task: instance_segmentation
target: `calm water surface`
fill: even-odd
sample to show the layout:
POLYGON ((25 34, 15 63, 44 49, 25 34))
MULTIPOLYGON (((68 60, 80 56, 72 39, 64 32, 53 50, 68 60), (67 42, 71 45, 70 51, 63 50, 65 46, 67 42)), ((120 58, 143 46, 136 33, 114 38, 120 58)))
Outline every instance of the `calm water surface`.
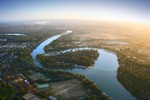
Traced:
MULTIPOLYGON (((117 73, 117 70, 119 66, 117 59, 117 56, 114 54, 109 52, 102 49, 97 49, 99 53, 100 54, 98 58, 95 62, 94 66, 90 69, 74 69, 69 72, 82 74, 84 75, 91 80, 95 82, 98 87, 100 88, 107 94, 113 98, 113 100, 136 100, 136 98, 129 93, 118 81, 116 77, 117 73)), ((67 34, 73 32, 68 30, 66 33, 54 36, 46 40, 40 44, 37 48, 33 50, 32 54, 31 54, 33 59, 36 66, 42 67, 38 61, 36 59, 36 55, 39 54, 44 54, 44 47, 61 36, 65 34, 67 34)))

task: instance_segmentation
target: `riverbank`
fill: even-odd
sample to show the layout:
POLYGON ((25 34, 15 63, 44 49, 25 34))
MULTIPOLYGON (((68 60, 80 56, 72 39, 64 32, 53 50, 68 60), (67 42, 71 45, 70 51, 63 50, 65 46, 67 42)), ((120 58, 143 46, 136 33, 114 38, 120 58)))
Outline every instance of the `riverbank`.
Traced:
MULTIPOLYGON (((89 69, 83 70, 85 69, 72 69, 71 71, 67 70, 72 73, 77 73, 85 75, 85 76, 96 83, 96 86, 97 84, 100 89, 102 86, 102 90, 107 94, 110 95, 116 100, 124 99, 125 100, 127 99, 134 100, 136 99, 127 91, 126 90, 121 84, 117 81, 116 76, 117 73, 116 72, 119 65, 118 64, 116 55, 113 54, 102 50, 101 49, 99 53, 102 54, 100 53, 101 51, 103 56, 100 56, 94 65, 94 67, 89 69), (102 70, 105 70, 106 72, 102 74, 102 70), (113 80, 114 81, 112 85, 109 85, 110 82, 111 84, 113 80), (114 89, 110 89, 114 87, 115 87, 114 89), (109 76, 107 79, 106 76, 109 76), (103 80, 106 79, 107 81, 103 80), (99 78, 100 76, 102 78, 99 78), (97 77, 98 75, 99 77, 97 77), (116 91, 117 90, 119 91, 116 91)), ((55 40, 55 41, 52 41, 48 44, 51 44, 51 42, 55 44, 57 48, 58 46, 62 47, 68 46, 67 48, 71 46, 67 44, 71 44, 73 42, 69 42, 64 39, 68 39, 66 40, 70 39, 67 37, 65 37, 69 35, 64 35, 59 37, 58 36, 55 40), (60 44, 62 43, 60 42, 57 42, 57 40, 62 39, 63 41, 62 37, 63 37, 65 42, 68 42, 64 45, 66 46, 60 44), (56 44, 58 43, 58 45, 56 44)), ((44 51, 44 49, 43 51, 44 46, 40 47, 42 48, 42 52, 44 51)), ((36 54, 41 53, 41 51, 40 52, 36 52, 38 53, 36 54)), ((82 47, 86 47, 84 46, 82 45, 82 47)), ((35 51, 39 51, 38 49, 35 51)), ((79 47, 81 47, 80 45, 79 47)), ((58 52, 57 50, 56 52, 58 52)), ((34 56, 36 56, 35 54, 34 56)), ((35 60, 36 62, 36 59, 35 60)))
POLYGON ((51 69, 67 69, 71 68, 69 69, 76 68, 88 68, 89 66, 93 66, 95 62, 96 59, 98 58, 99 54, 97 50, 89 49, 91 50, 82 50, 72 51, 64 53, 57 54, 53 56, 46 56, 46 53, 45 55, 41 54, 42 55, 37 55, 37 58, 41 64, 42 64, 44 68, 51 69))
POLYGON ((30 83, 34 85, 35 84, 49 84, 49 86, 47 87, 40 88, 36 87, 37 89, 37 95, 42 98, 48 98, 49 95, 55 96, 58 99, 65 99, 65 100, 78 98, 79 99, 84 97, 85 98, 92 98, 93 100, 93 97, 99 99, 107 100, 111 100, 111 98, 103 93, 92 81, 88 79, 84 76, 79 74, 75 74, 67 72, 57 71, 53 71, 41 68, 32 68, 28 70, 28 75, 26 75, 26 76, 30 83), (40 78, 36 79, 34 78, 38 75, 33 73, 40 73, 38 77, 40 78), (46 91, 49 91, 47 95, 46 91), (43 95, 46 93, 46 96, 43 95))

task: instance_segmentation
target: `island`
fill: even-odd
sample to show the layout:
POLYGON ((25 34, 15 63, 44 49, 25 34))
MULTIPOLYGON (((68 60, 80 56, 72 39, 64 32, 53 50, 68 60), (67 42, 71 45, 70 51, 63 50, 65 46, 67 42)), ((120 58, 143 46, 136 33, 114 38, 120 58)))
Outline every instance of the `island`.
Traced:
POLYGON ((91 50, 84 50, 70 51, 65 53, 55 54, 55 56, 51 56, 49 55, 47 56, 42 54, 38 55, 37 54, 37 58, 44 67, 49 68, 58 68, 62 69, 65 68, 80 67, 84 67, 86 68, 90 66, 93 66, 96 59, 98 58, 99 54, 97 50, 89 49, 91 50))

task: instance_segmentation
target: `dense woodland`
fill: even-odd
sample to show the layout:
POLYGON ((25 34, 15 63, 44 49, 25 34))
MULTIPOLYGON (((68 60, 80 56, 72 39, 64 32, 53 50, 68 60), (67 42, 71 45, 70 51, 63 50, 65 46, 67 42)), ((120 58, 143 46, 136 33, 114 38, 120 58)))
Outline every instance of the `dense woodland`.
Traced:
POLYGON ((0 86, 0 99, 5 100, 10 100, 14 99, 16 92, 17 94, 17 89, 9 83, 4 83, 6 84, 1 83, 3 84, 0 86))
POLYGON ((99 55, 98 51, 94 50, 90 49, 92 50, 80 50, 73 52, 72 50, 71 52, 63 53, 59 55, 54 56, 50 56, 38 55, 37 57, 40 62, 45 66, 43 67, 50 68, 67 68, 72 67, 76 64, 82 66, 88 67, 93 65, 94 64, 96 59, 97 59, 99 55))
MULTIPOLYGON (((120 67, 118 68, 118 72, 117 77, 119 81, 120 82, 121 82, 126 89, 130 91, 130 92, 141 100, 150 100, 150 86, 149 88, 150 82, 150 65, 137 62, 130 58, 130 60, 127 56, 120 52, 117 52, 118 56, 118 59, 120 67)), ((121 50, 124 52, 127 50, 121 50)))

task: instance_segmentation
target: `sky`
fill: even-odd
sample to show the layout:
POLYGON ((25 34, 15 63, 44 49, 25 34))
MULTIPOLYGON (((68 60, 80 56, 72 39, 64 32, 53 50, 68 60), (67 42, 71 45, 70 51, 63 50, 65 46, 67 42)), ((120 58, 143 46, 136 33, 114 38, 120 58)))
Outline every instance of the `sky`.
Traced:
POLYGON ((139 22, 150 23, 150 0, 0 0, 0 21, 11 21, 30 20, 41 20, 60 19, 64 19, 87 20, 107 20, 128 21, 139 22))

